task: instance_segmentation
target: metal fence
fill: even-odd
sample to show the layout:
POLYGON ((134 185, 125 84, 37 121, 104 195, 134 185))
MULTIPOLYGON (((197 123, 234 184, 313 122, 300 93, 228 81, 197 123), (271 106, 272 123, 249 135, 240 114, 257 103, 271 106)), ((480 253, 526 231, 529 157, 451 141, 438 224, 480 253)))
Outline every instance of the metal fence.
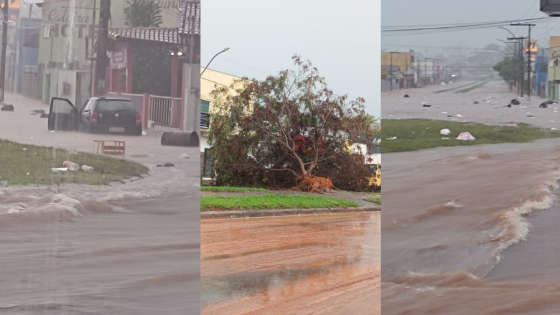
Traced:
POLYGON ((157 125, 166 126, 176 128, 180 128, 181 104, 181 98, 175 98, 149 95, 149 119, 157 125))

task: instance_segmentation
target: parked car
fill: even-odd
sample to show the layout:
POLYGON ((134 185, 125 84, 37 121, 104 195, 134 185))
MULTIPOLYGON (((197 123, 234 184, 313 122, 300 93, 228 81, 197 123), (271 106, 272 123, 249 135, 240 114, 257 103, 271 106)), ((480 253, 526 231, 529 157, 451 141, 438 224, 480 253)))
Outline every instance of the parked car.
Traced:
POLYGON ((92 133, 96 132, 103 133, 125 133, 137 135, 142 135, 142 117, 131 100, 115 98, 90 98, 80 110, 69 100, 64 98, 52 97, 50 105, 50 111, 48 119, 48 130, 64 130, 66 131, 79 130, 92 133))

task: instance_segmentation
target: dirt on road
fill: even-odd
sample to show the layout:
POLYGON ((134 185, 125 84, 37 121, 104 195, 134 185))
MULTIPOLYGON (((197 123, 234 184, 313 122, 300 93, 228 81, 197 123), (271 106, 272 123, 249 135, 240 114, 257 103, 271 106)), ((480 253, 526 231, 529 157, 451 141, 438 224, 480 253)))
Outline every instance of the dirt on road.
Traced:
POLYGON ((380 213, 345 213, 253 218, 202 220, 201 229, 201 291, 202 315, 266 314, 380 314, 380 213))

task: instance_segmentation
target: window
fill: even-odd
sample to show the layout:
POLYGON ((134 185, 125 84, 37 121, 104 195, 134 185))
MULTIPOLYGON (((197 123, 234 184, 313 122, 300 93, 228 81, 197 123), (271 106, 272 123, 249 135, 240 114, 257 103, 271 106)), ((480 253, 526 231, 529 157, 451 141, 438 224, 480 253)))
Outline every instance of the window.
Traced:
POLYGON ((134 103, 130 102, 132 101, 122 100, 98 100, 96 109, 100 111, 117 111, 126 110, 135 111, 135 108, 134 103))

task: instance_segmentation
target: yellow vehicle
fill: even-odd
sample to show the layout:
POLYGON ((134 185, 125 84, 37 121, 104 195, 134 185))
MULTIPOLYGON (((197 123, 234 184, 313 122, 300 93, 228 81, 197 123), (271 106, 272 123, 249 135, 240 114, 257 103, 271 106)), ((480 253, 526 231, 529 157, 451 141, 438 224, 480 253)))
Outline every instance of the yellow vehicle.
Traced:
POLYGON ((374 190, 381 190, 381 166, 379 162, 367 157, 365 154, 367 151, 367 147, 363 144, 351 144, 346 140, 346 149, 348 153, 356 155, 361 155, 365 162, 365 164, 369 165, 373 172, 373 176, 369 177, 369 186, 374 188, 374 190))
POLYGON ((376 163, 372 163, 374 164, 369 164, 369 165, 373 172, 373 176, 369 178, 369 185, 373 187, 376 190, 381 190, 381 168, 380 164, 376 163))

